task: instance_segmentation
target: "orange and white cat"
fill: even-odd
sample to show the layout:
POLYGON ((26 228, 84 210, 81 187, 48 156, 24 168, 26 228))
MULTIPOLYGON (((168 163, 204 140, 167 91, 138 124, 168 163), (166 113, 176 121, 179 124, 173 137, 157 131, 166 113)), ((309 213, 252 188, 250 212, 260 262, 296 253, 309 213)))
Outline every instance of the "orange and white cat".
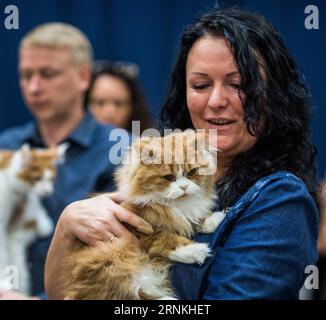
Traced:
POLYGON ((101 299, 105 300, 122 299, 163 299, 176 298, 171 286, 168 273, 172 260, 189 264, 197 263, 201 265, 210 254, 210 247, 205 243, 197 243, 191 240, 195 232, 209 233, 214 231, 224 217, 223 213, 211 213, 215 200, 214 183, 212 167, 215 162, 216 151, 212 152, 208 146, 206 134, 188 130, 183 133, 176 133, 163 137, 142 138, 133 144, 127 158, 134 160, 121 166, 116 173, 118 192, 126 199, 120 204, 140 216, 152 225, 154 232, 148 235, 140 232, 128 225, 124 225, 138 237, 139 245, 118 238, 95 247, 86 247, 80 243, 76 244, 73 254, 65 261, 68 271, 64 278, 66 299, 101 299), (141 161, 134 161, 138 157, 141 161))
POLYGON ((63 144, 56 148, 46 149, 32 149, 27 145, 23 145, 18 151, 1 150, 0 153, 0 288, 11 289, 15 289, 27 295, 30 291, 29 275, 26 254, 27 247, 39 237, 47 237, 53 232, 53 224, 41 202, 41 198, 53 192, 53 183, 56 172, 55 166, 57 162, 63 160, 63 156, 67 148, 68 144, 63 144), (16 268, 18 277, 18 288, 13 288, 13 284, 8 279, 8 267, 12 267, 16 268))

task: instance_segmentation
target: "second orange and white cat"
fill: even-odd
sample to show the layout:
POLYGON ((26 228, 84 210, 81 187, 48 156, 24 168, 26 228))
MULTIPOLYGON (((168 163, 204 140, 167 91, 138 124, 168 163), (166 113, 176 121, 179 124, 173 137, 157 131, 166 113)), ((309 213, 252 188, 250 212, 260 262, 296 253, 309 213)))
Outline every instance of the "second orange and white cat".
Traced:
POLYGON ((53 232, 53 224, 41 202, 41 198, 50 194, 53 190, 53 182, 56 172, 55 166, 58 161, 63 160, 63 156, 68 146, 67 144, 63 144, 56 148, 44 149, 32 149, 27 145, 22 146, 19 150, 15 151, 3 150, 0 151, 0 288, 11 289, 17 289, 20 293, 30 294, 30 281, 27 263, 27 255, 26 251, 29 245, 35 241, 38 237, 47 237, 53 232), (19 278, 12 284, 11 273, 19 278), (22 203, 25 204, 19 209, 22 203))
POLYGON ((170 299, 177 298, 171 286, 169 278, 169 269, 173 261, 190 264, 196 263, 201 265, 210 254, 210 249, 207 243, 198 243, 190 239, 195 232, 212 233, 224 217, 224 213, 211 213, 215 201, 214 182, 213 175, 208 172, 214 156, 206 143, 207 136, 193 131, 188 131, 184 133, 173 134, 162 138, 146 138, 135 142, 132 146, 131 150, 148 156, 141 157, 141 161, 132 161, 121 166, 116 173, 116 178, 118 190, 125 199, 121 205, 140 216, 151 224, 154 230, 153 234, 144 234, 125 224, 139 239, 139 245, 117 238, 111 242, 107 242, 95 247, 87 247, 80 243, 76 244, 72 254, 64 263, 67 271, 63 280, 65 285, 65 299, 102 299, 106 300, 121 299, 170 299), (163 162, 165 156, 171 159, 170 163, 163 162), (183 142, 181 146, 179 140, 183 142))

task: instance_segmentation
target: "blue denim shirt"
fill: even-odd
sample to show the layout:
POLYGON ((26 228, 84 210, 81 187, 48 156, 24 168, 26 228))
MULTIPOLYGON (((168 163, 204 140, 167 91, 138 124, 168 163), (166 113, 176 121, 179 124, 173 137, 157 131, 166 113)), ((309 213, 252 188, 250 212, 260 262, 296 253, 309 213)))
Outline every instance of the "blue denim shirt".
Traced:
POLYGON ((303 284, 305 276, 305 266, 316 263, 318 257, 317 248, 318 224, 318 211, 313 200, 302 181, 291 173, 285 172, 279 172, 263 178, 248 190, 227 213, 225 218, 213 234, 198 234, 194 237, 195 241, 209 243, 213 252, 212 256, 207 259, 203 265, 189 265, 177 263, 172 267, 172 281, 180 299, 298 299, 299 291, 303 284))
MULTIPOLYGON (((87 113, 82 121, 65 141, 69 141, 70 146, 66 153, 64 163, 58 166, 57 178, 55 182, 54 193, 43 201, 49 215, 55 224, 63 210, 69 203, 88 197, 91 192, 107 191, 113 189, 112 174, 114 167, 109 160, 109 152, 110 148, 113 143, 109 141, 109 137, 112 127, 100 125, 87 113)), ((0 134, 0 149, 17 149, 23 144, 27 142, 34 147, 45 147, 38 132, 37 125, 33 122, 20 127, 9 129, 0 134)), ((29 251, 29 260, 32 277, 33 293, 38 294, 43 291, 43 283, 44 265, 51 238, 37 240, 31 247, 29 251)))

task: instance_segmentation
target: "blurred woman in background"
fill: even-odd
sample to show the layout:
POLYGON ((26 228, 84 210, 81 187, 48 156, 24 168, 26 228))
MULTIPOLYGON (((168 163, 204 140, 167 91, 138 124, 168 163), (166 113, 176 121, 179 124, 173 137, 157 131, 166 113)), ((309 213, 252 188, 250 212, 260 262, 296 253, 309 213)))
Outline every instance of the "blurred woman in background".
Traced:
POLYGON ((139 73, 139 69, 137 65, 129 62, 111 61, 104 60, 95 62, 93 68, 93 74, 92 81, 86 99, 87 106, 97 121, 103 124, 108 124, 131 131, 132 127, 132 121, 140 121, 140 132, 153 126, 146 100, 137 79, 139 73))

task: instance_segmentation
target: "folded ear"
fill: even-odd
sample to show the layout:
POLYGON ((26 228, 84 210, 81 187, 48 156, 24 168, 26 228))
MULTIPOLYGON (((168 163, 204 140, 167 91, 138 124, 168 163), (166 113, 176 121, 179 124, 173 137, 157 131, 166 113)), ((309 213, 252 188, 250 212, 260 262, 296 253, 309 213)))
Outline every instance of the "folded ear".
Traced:
POLYGON ((207 148, 209 149, 203 150, 199 150, 197 153, 197 157, 198 161, 201 166, 197 172, 201 175, 212 175, 216 172, 217 166, 217 155, 219 151, 216 149, 207 148))
POLYGON ((127 147, 125 160, 124 163, 135 164, 141 162, 145 164, 152 164, 161 162, 161 138, 155 137, 142 137, 142 138, 134 141, 131 146, 127 147))

